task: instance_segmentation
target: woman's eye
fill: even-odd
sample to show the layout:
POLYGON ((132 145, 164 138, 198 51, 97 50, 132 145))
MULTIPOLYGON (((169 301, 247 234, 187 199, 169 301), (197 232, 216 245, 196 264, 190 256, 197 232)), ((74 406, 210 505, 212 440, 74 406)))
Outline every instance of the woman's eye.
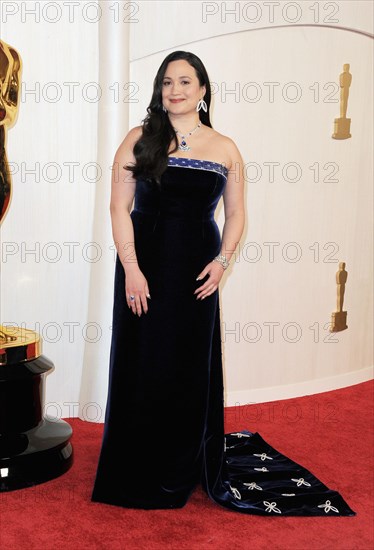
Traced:
MULTIPOLYGON (((164 81, 163 84, 165 86, 170 84, 172 82, 168 81, 164 81)), ((188 84, 186 85, 190 84, 190 81, 182 81, 181 80, 182 84, 188 84)))

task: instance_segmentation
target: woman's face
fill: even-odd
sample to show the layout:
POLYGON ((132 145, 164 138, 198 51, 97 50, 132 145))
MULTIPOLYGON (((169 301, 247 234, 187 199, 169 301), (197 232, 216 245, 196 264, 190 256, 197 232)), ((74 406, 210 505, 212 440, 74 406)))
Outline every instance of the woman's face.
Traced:
POLYGON ((185 114, 193 110, 196 112, 196 108, 198 101, 205 95, 206 87, 201 85, 194 69, 186 60, 177 60, 169 63, 166 69, 162 85, 162 102, 167 111, 173 114, 185 114))

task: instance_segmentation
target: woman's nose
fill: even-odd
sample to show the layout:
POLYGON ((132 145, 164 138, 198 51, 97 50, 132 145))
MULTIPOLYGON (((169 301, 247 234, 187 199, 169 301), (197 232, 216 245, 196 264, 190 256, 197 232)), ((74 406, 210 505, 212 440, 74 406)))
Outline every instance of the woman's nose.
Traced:
POLYGON ((177 81, 176 83, 172 83, 171 88, 171 90, 172 94, 176 94, 178 93, 180 88, 180 85, 177 81))

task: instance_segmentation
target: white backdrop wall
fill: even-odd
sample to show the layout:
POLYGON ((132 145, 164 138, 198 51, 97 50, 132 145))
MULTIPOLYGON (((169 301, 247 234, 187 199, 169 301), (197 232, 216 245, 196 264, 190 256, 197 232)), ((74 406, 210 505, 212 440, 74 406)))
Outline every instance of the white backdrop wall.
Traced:
MULTIPOLYGON (((170 51, 182 49, 196 53, 206 65, 213 88, 212 121, 216 130, 235 139, 246 164, 247 224, 235 258, 220 288, 227 406, 304 395, 357 383, 372 377, 372 129, 372 4, 367 2, 336 2, 336 13, 312 2, 281 3, 272 16, 264 3, 238 2, 84 2, 73 9, 63 1, 43 12, 43 2, 22 2, 2 3, 0 37, 18 50, 24 61, 22 102, 17 123, 8 133, 8 158, 12 163, 14 192, 11 209, 1 229, 1 322, 28 326, 42 333, 44 353, 55 363, 56 369, 47 379, 46 412, 50 415, 104 421, 110 347, 114 260, 109 211, 111 165, 114 153, 128 130, 144 118, 157 68, 170 51), (334 118, 339 116, 339 75, 347 62, 353 75, 347 114, 352 120, 352 139, 341 141, 331 139, 334 118), (349 273, 343 309, 348 310, 348 330, 331 335, 327 329, 336 304, 335 274, 343 260, 349 273), (35 7, 36 15, 29 14, 24 6, 35 7), (224 5, 234 8, 231 14, 224 12, 224 5), (10 3, 20 9, 10 14, 10 3)), ((224 218, 221 202, 215 219, 222 230, 224 218)))

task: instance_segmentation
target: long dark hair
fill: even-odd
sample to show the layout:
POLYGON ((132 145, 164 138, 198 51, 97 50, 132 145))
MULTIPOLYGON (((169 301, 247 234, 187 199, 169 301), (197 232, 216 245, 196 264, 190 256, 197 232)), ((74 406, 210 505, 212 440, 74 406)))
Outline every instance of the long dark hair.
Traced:
POLYGON ((201 60, 194 53, 183 51, 174 51, 166 57, 159 68, 153 83, 153 94, 147 110, 147 115, 142 121, 142 134, 135 144, 133 149, 135 164, 125 166, 132 173, 134 178, 141 176, 149 180, 155 180, 159 185, 160 177, 167 167, 169 146, 173 140, 175 147, 171 152, 175 152, 178 148, 178 141, 176 133, 167 114, 162 107, 162 91, 164 76, 169 62, 177 60, 185 60, 194 68, 201 86, 205 85, 206 92, 203 98, 207 105, 207 112, 201 109, 199 113, 200 122, 212 128, 209 115, 209 110, 211 99, 211 89, 208 74, 201 60))

